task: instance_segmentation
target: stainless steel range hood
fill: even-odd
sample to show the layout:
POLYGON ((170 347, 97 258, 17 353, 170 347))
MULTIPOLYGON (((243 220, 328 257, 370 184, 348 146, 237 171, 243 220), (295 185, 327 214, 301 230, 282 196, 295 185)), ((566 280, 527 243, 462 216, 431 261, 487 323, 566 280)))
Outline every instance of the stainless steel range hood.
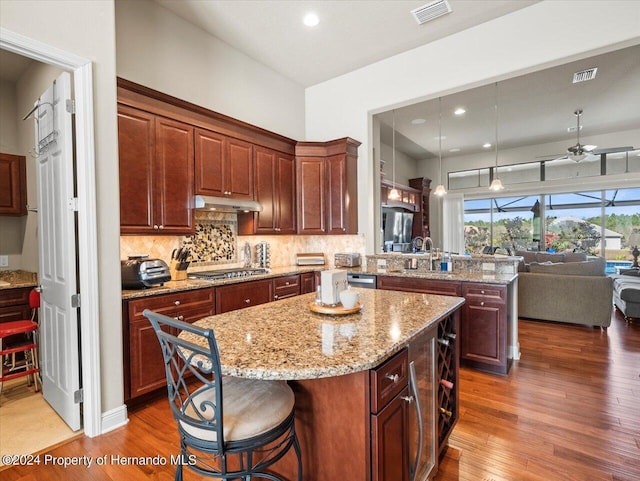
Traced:
POLYGON ((208 196, 196 195, 194 205, 197 210, 213 210, 221 212, 258 212, 262 211, 262 205, 256 201, 208 196))

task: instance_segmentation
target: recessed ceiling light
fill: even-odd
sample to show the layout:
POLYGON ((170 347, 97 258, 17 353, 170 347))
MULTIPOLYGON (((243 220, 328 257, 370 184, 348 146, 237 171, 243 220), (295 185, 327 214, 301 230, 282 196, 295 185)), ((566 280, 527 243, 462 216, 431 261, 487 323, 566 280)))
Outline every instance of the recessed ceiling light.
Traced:
POLYGON ((309 13, 304 16, 303 21, 304 24, 309 27, 313 27, 318 25, 319 23, 319 18, 317 14, 313 13, 309 13))
POLYGON ((453 148, 448 151, 452 153, 458 152, 462 149, 459 148, 453 148))
POLYGON ((483 143, 483 148, 489 148, 493 145, 490 143, 485 143, 484 145, 483 143))
POLYGON ((464 108, 460 107, 454 111, 455 116, 456 115, 462 115, 467 112, 466 111, 464 108))
POLYGON ((416 125, 423 124, 427 121, 426 120, 422 118, 416 118, 411 121, 411 123, 416 125))

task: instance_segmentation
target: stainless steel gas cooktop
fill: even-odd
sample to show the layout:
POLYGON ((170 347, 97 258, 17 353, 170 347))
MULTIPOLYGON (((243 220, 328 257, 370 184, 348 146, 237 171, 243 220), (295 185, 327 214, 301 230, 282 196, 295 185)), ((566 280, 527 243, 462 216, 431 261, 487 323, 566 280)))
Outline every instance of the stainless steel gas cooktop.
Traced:
POLYGON ((265 268, 235 268, 233 269, 216 270, 197 272, 189 273, 187 278, 194 279, 215 280, 242 277, 247 277, 255 275, 264 274, 268 272, 265 268))

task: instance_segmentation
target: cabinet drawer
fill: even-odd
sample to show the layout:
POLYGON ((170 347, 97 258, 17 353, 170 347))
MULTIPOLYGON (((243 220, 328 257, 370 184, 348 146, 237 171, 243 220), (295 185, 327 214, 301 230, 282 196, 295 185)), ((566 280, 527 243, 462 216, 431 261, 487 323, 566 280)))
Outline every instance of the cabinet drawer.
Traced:
POLYGON ((161 295, 129 301, 129 321, 143 318, 142 313, 146 308, 161 314, 173 316, 176 311, 188 310, 198 308, 210 309, 213 313, 215 305, 214 288, 206 288, 197 290, 187 291, 171 294, 161 295))
POLYGON ((216 288, 216 314, 218 314, 234 310, 253 306, 270 302, 273 300, 273 283, 271 279, 264 280, 245 282, 216 288))
POLYGON ((28 306, 29 302, 29 293, 33 288, 30 287, 26 288, 4 289, 0 291, 0 307, 13 306, 24 304, 28 306))
POLYGON ((300 295, 300 275, 292 275, 290 276, 286 276, 274 279, 273 281, 274 289, 274 299, 276 300, 295 296, 300 295))
POLYGON ((504 286, 493 284, 488 284, 464 282, 462 286, 463 296, 470 302, 481 298, 486 301, 502 303, 506 302, 507 288, 504 286))
POLYGON ((371 413, 378 413, 388 402, 408 385, 408 357, 407 350, 406 348, 378 367, 370 371, 371 393, 371 413))

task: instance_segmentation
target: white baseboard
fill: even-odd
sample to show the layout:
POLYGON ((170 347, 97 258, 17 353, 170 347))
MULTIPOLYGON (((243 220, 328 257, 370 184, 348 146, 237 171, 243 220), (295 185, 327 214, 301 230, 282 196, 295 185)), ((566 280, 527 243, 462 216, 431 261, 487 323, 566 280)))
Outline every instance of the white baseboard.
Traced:
POLYGON ((104 434, 112 430, 125 425, 129 422, 128 417, 126 404, 119 407, 103 413, 101 418, 102 424, 101 434, 104 434))

